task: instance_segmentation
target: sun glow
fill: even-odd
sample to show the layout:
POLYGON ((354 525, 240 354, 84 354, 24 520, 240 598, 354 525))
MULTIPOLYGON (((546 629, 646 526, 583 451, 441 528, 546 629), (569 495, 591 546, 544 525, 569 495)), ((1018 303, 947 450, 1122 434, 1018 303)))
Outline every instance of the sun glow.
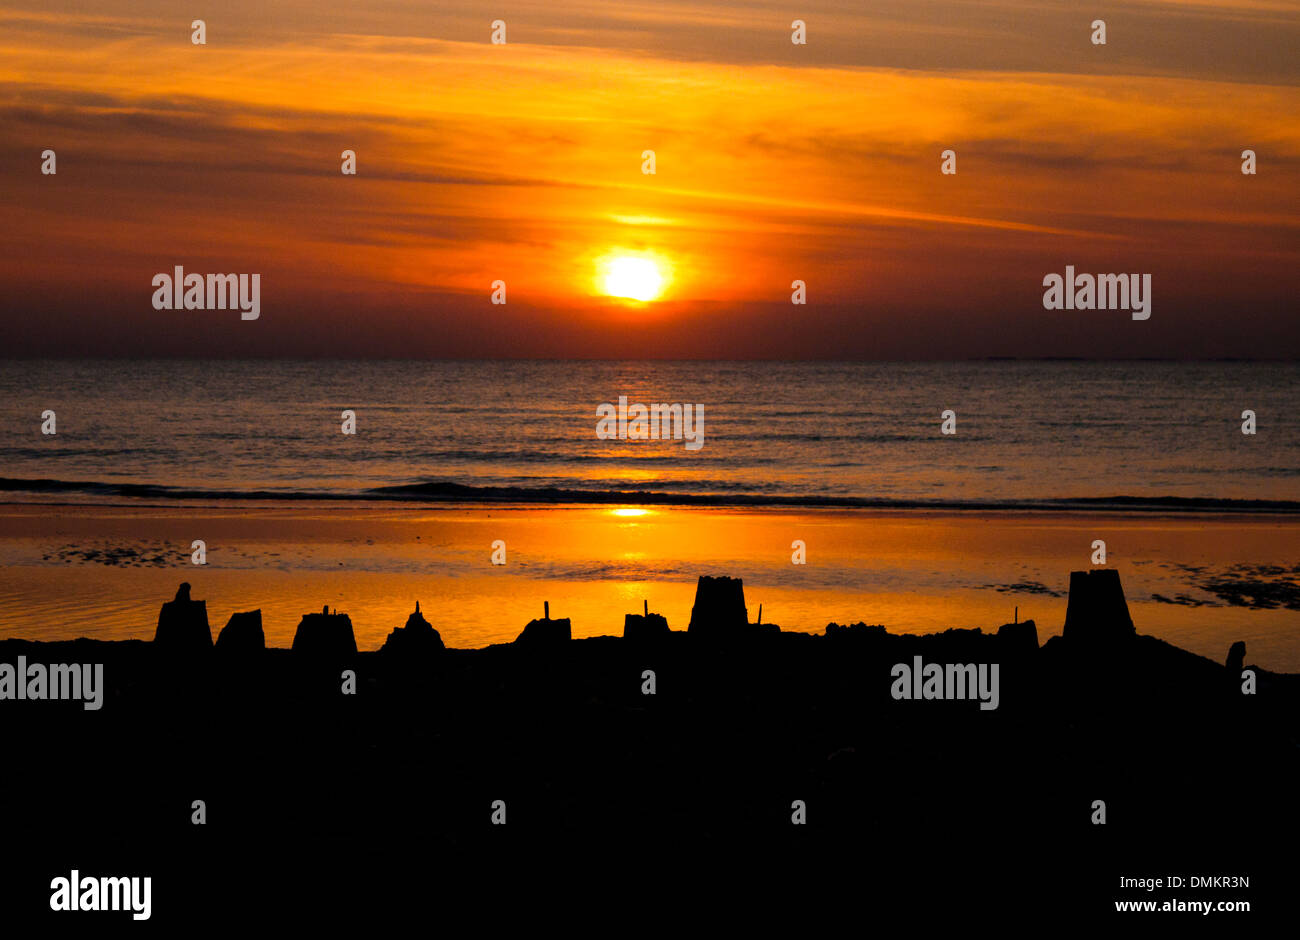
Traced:
POLYGON ((608 296, 624 298, 645 302, 657 299, 662 293, 666 279, 657 262, 649 257, 621 255, 608 258, 601 263, 601 276, 599 280, 602 291, 608 296))

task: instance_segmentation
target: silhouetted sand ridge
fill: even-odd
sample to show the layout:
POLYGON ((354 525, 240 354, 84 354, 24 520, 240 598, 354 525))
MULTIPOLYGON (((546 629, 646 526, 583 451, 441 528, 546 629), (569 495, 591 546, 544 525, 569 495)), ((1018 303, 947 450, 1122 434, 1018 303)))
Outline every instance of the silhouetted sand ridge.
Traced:
MULTIPOLYGON (((1071 573, 1066 617, 1061 641, 1066 649, 1109 650, 1138 638, 1116 569, 1096 569, 1071 573)), ((779 625, 762 623, 761 604, 757 619, 750 623, 741 578, 700 576, 686 634, 697 640, 732 641, 745 637, 780 635, 779 625)), ((162 605, 153 646, 162 651, 195 654, 214 648, 204 600, 190 598, 191 585, 182 582, 174 599, 162 605)), ((296 630, 291 649, 300 656, 339 661, 359 655, 350 618, 325 606, 321 612, 304 614, 296 630)), ((446 649, 438 631, 426 620, 417 603, 406 623, 390 632, 380 651, 416 655, 433 655, 446 649)), ((232 614, 215 645, 218 650, 251 655, 266 648, 260 610, 232 614)), ((528 649, 554 648, 572 642, 572 626, 569 618, 553 619, 546 601, 542 618, 528 622, 512 646, 528 649)), ((624 639, 641 642, 683 635, 670 629, 665 616, 650 612, 647 601, 641 613, 624 616, 624 639)), ((1034 651, 1039 648, 1037 629, 1032 619, 1002 625, 997 630, 998 650, 1034 651)), ((823 634, 826 638, 882 641, 892 636, 881 626, 869 627, 861 623, 848 627, 830 623, 823 634)), ((1230 661, 1239 667, 1244 657, 1244 643, 1237 642, 1230 661)), ((950 630, 940 636, 968 633, 984 635, 979 631, 950 630)))
MULTIPOLYGON (((1083 660, 1124 655, 1140 648, 1136 642, 1163 643, 1138 634, 1128 610, 1118 571, 1111 568, 1071 572, 1068 603, 1063 633, 1040 649, 1036 625, 1030 619, 1001 625, 994 634, 956 629, 920 637, 888 633, 883 626, 829 624, 821 637, 803 633, 782 634, 777 624, 762 624, 761 604, 757 619, 750 623, 741 578, 700 576, 687 631, 672 631, 664 615, 651 613, 646 601, 640 614, 626 614, 623 638, 637 644, 688 643, 686 650, 702 642, 728 644, 761 637, 769 641, 776 637, 798 650, 809 639, 847 643, 882 651, 903 640, 932 643, 945 642, 995 658, 1009 656, 1031 660, 1038 651, 1054 656, 1068 654, 1083 660)), ((153 647, 165 654, 200 655, 214 648, 207 620, 206 601, 191 599, 189 583, 181 584, 174 599, 162 605, 153 647)), ((304 614, 297 628, 291 649, 295 656, 321 662, 343 662, 371 654, 359 653, 350 617, 325 606, 321 612, 304 614)), ((417 603, 406 623, 392 631, 378 652, 417 659, 449 652, 437 630, 426 620, 417 603)), ((552 619, 547 601, 541 618, 530 621, 510 647, 525 651, 563 649, 575 642, 602 643, 613 638, 600 636, 574 642, 569 618, 552 619)), ((249 657, 274 651, 266 650, 260 610, 233 614, 214 647, 219 651, 249 657)), ((1245 643, 1234 642, 1226 667, 1238 672, 1244 668, 1245 643)), ((485 651, 459 650, 461 654, 485 651)), ((1179 657, 1170 663, 1187 663, 1179 657)))

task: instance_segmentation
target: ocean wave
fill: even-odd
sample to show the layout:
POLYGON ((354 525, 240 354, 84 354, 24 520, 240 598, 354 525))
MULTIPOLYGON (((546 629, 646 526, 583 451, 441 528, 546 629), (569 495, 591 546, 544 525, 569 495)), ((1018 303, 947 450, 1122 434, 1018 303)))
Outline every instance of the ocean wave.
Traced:
POLYGON ((94 497, 101 499, 217 501, 341 501, 488 504, 622 504, 683 506, 822 508, 955 511, 1053 511, 1157 513, 1245 513, 1300 514, 1300 500, 1118 495, 1095 497, 1038 498, 979 498, 957 499, 876 497, 848 494, 762 492, 751 488, 673 491, 646 487, 671 485, 661 481, 638 486, 565 488, 556 486, 474 485, 438 480, 380 486, 351 491, 335 490, 271 489, 245 490, 200 488, 124 482, 0 478, 0 492, 94 497))

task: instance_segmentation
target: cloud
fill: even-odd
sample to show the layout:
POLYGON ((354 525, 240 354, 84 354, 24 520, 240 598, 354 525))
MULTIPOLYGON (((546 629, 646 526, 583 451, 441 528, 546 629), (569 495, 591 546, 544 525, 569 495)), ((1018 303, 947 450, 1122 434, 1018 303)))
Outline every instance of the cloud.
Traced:
MULTIPOLYGON (((0 272, 12 310, 77 282, 102 305, 130 310, 151 273, 178 264, 264 272, 286 298, 348 297, 320 315, 341 320, 358 293, 478 297, 498 276, 553 324, 592 302, 592 260, 614 248, 660 251, 674 259, 674 323, 772 301, 798 275, 826 302, 894 310, 960 301, 983 323, 1028 321, 1042 274, 1067 262, 1163 266, 1187 299, 1251 306, 1294 347, 1296 331, 1282 306, 1300 253, 1295 174, 1300 159, 1293 58, 1272 55, 1294 35, 1270 4, 1127 5, 1112 18, 1112 46, 1095 48, 1079 37, 1076 8, 1057 2, 974 4, 810 5, 810 47, 792 47, 782 4, 520 4, 492 13, 476 2, 449 15, 404 0, 359 8, 236 3, 209 20, 209 47, 194 47, 167 3, 108 4, 89 17, 63 7, 6 6, 0 43, 0 195, 12 224, 0 236, 0 272), (510 45, 491 47, 486 24, 500 14, 510 23, 510 45), (40 177, 38 154, 49 146, 59 151, 58 177, 40 177), (1238 154, 1248 146, 1260 153, 1261 174, 1243 178, 1238 154), (1269 33, 1248 57, 1234 53, 1238 38, 1269 33), (940 151, 958 152, 958 175, 939 174, 940 151), (339 173, 341 150, 357 151, 358 176, 339 173), (657 151, 657 175, 639 172, 644 149, 657 151), (1215 57, 1199 53, 1214 32, 1215 57)), ((837 348, 840 327, 812 325, 799 340, 837 348)), ((485 322, 485 342, 504 336, 485 322)))

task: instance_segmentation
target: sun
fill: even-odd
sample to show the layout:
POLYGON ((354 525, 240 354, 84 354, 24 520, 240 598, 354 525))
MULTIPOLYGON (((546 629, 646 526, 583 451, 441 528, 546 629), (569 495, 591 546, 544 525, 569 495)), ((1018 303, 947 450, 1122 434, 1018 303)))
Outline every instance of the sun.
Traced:
POLYGON ((602 275, 600 279, 601 288, 606 295, 646 302, 657 299, 662 293, 666 279, 655 260, 647 257, 621 255, 606 259, 601 263, 602 275))

